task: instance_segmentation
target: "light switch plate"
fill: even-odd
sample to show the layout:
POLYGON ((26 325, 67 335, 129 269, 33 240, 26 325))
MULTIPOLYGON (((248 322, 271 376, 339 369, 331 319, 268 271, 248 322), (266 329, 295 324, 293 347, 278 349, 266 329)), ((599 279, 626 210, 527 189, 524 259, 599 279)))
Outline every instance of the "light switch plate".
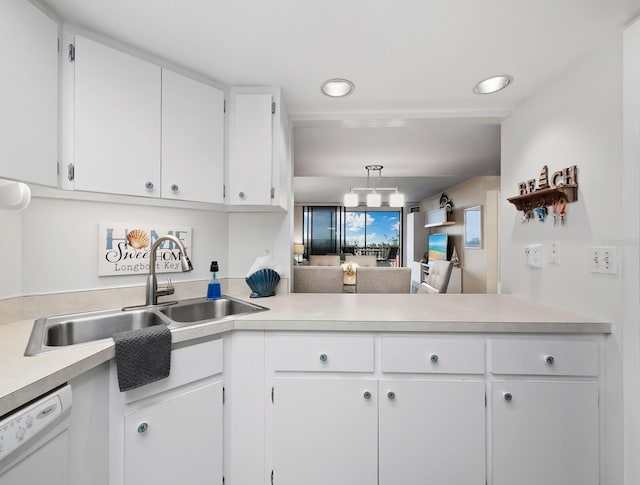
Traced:
POLYGON ((590 272, 600 274, 610 274, 614 275, 617 274, 617 248, 612 246, 606 246, 604 247, 591 247, 589 250, 589 262, 590 272))
POLYGON ((540 244, 533 244, 529 245, 525 248, 525 252, 527 259, 527 264, 532 267, 537 268, 542 268, 543 264, 543 246, 540 244))

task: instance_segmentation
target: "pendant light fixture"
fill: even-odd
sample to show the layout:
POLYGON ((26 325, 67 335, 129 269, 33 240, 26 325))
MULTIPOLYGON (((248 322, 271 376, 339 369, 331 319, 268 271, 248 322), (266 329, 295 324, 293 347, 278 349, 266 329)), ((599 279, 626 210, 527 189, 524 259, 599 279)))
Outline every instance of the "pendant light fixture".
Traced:
POLYGON ((367 192, 366 203, 367 207, 382 207, 382 196, 381 192, 392 192, 389 197, 389 207, 404 207, 404 195, 398 191, 398 187, 386 187, 372 186, 370 179, 370 171, 378 172, 378 181, 381 182, 381 177, 382 165, 366 165, 365 168, 367 171, 367 187, 352 187, 348 193, 344 194, 344 207, 357 207, 359 203, 358 191, 367 192))

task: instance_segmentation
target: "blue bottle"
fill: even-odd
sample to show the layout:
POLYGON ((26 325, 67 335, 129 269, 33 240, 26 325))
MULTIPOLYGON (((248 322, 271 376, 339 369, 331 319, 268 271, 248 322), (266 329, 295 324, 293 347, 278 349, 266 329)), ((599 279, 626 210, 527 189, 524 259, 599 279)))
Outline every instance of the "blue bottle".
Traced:
POLYGON ((221 286, 217 278, 217 272, 219 271, 218 262, 216 261, 212 261, 210 266, 210 270, 212 274, 212 282, 208 284, 207 299, 215 300, 221 298, 221 286))

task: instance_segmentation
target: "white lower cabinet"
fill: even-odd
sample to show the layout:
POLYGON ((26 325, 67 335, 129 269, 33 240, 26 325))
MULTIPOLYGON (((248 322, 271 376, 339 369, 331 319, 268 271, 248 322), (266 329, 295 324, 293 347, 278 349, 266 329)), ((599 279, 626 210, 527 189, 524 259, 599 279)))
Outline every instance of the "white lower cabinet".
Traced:
POLYGON ((151 404, 125 416, 124 425, 124 485, 139 485, 147 483, 157 485, 174 485, 178 483, 201 484, 222 484, 222 431, 223 424, 222 403, 223 381, 217 381, 151 404))
POLYGON ((274 438, 273 442, 274 482, 279 485, 340 485, 373 484, 377 483, 377 384, 374 379, 276 378, 274 386, 274 438))
POLYGON ((597 485, 600 481, 600 439, 599 434, 601 413, 599 407, 599 350, 597 341, 551 338, 516 338, 494 339, 489 342, 490 348, 491 372, 495 381, 491 383, 491 446, 493 485, 506 485, 516 483, 520 485, 564 485, 568 484, 597 485))
POLYGON ((482 373, 484 366, 484 341, 407 338, 382 338, 381 353, 376 354, 372 336, 276 336, 267 347, 275 373, 273 380, 273 455, 274 485, 335 483, 349 485, 406 485, 420 483, 482 485, 486 480, 485 384, 483 378, 468 374, 482 373), (375 371, 375 359, 382 359, 382 374, 375 371), (300 374, 296 376, 282 376, 283 372, 300 374), (449 373, 445 380, 440 373, 449 373), (384 374, 388 369, 395 374, 384 374), (432 374, 429 378, 419 374, 432 374))
POLYGON ((485 382, 382 379, 380 383, 379 418, 379 485, 446 484, 484 485, 486 480, 485 463, 485 382))
POLYGON ((597 382, 497 382, 493 384, 492 399, 492 425, 493 485, 565 485, 569 484, 594 485, 599 484, 599 429, 598 386, 597 382))
POLYGON ((174 485, 181 482, 196 485, 222 484, 223 478, 223 448, 224 444, 223 401, 223 341, 218 339, 172 350, 170 377, 124 392, 119 391, 117 381, 117 367, 113 362, 110 371, 110 409, 109 458, 110 464, 109 485, 174 485))

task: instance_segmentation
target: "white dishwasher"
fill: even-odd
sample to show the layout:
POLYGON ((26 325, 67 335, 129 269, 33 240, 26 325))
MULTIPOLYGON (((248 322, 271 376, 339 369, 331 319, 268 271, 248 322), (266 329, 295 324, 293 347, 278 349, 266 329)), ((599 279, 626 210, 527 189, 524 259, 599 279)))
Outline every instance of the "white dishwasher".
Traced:
POLYGON ((39 398, 27 405, 5 416, 0 423, 0 485, 30 485, 34 484, 67 485, 68 457, 68 427, 72 403, 71 388, 68 384, 39 398))

